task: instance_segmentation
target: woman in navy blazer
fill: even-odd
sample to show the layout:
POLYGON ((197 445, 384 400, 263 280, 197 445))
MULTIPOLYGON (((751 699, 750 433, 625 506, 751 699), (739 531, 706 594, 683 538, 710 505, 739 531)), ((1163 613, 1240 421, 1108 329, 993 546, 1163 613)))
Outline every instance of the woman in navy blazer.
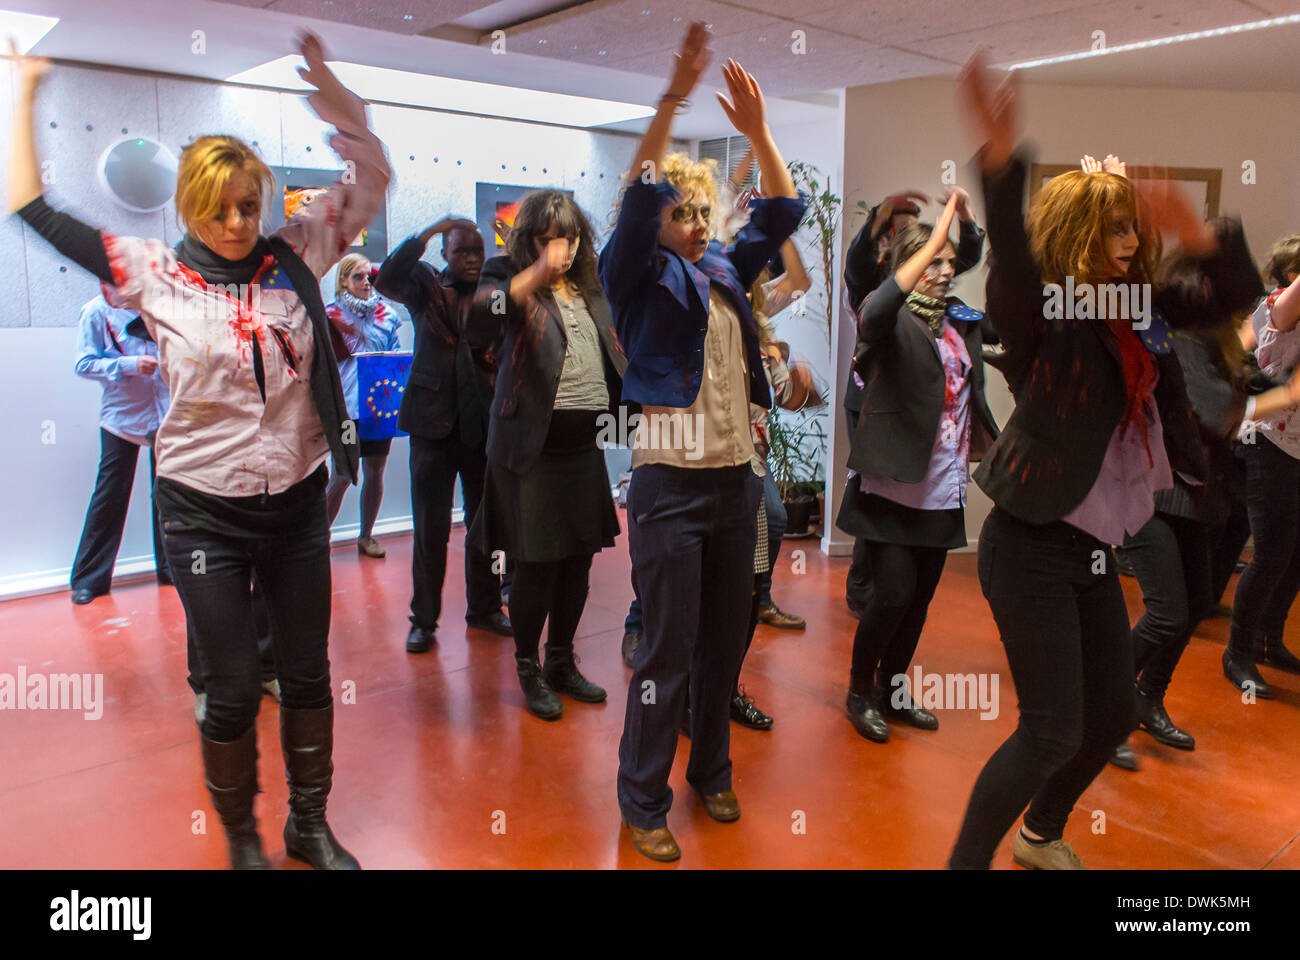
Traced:
POLYGON ((718 97, 737 130, 751 140, 769 199, 753 201, 750 222, 726 250, 712 236, 711 213, 718 197, 712 169, 680 154, 665 156, 673 112, 684 103, 709 59, 708 30, 699 22, 690 28, 665 95, 632 164, 615 231, 600 255, 600 272, 628 358, 622 399, 643 405, 628 496, 629 548, 644 615, 644 632, 633 661, 618 778, 619 805, 638 852, 655 860, 676 860, 681 854, 665 822, 673 797, 668 784, 679 728, 689 701, 692 744, 687 776, 713 819, 728 822, 741 816, 732 788, 729 748, 730 697, 744 649, 751 598, 761 480, 754 472, 748 404, 770 407, 770 393, 746 292, 801 219, 803 207, 766 124, 762 94, 753 78, 733 61, 723 70, 732 100, 718 97))

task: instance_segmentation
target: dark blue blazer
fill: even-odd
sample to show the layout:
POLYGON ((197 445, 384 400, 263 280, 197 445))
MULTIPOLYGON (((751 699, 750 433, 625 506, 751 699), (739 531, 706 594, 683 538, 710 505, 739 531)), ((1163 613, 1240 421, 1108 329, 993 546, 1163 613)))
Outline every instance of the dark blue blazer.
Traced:
POLYGON ((647 405, 688 408, 696 399, 702 380, 711 282, 726 290, 740 321, 750 379, 750 401, 766 408, 771 406, 769 385, 764 374, 756 327, 746 292, 784 241, 796 230, 804 211, 803 197, 753 200, 750 220, 728 249, 713 240, 698 264, 692 264, 659 244, 660 209, 678 203, 679 193, 670 183, 646 184, 637 179, 626 190, 615 229, 599 256, 599 275, 614 313, 616 329, 629 361, 623 380, 623 401, 647 405))

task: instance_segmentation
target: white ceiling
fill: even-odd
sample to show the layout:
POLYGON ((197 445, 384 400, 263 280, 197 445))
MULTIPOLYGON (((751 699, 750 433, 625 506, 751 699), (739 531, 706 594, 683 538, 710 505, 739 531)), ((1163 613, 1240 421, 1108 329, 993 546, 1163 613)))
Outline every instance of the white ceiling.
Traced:
MULTIPOLYGON (((220 79, 291 52, 295 32, 308 25, 321 34, 332 58, 446 76, 649 104, 657 99, 673 53, 689 19, 709 22, 717 59, 704 80, 709 89, 723 88, 718 66, 727 56, 741 60, 762 82, 774 121, 804 119, 810 111, 828 109, 818 91, 918 77, 951 76, 976 46, 986 47, 997 64, 1088 50, 1098 29, 1109 46, 1298 13, 1300 0, 802 0, 795 19, 788 0, 536 0, 0 0, 0 7, 62 18, 34 52, 52 57, 220 79), (505 29, 505 56, 492 53, 490 31, 505 29), (794 53, 791 34, 801 30, 806 53, 794 53), (202 30, 205 53, 195 53, 195 30, 202 30)), ((1025 78, 1035 82, 1248 90, 1300 90, 1300 71, 1294 69, 1300 26, 1285 26, 1035 68, 1025 78)), ((725 134, 728 124, 706 89, 675 126, 675 134, 687 138, 725 134)), ((639 130, 645 121, 615 127, 639 130)))

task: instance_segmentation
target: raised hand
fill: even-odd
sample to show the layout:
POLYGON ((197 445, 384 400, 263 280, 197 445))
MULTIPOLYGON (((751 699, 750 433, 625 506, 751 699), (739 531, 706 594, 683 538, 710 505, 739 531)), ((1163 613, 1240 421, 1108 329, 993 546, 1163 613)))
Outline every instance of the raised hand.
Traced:
POLYGON ((1137 181, 1134 186, 1138 199, 1138 216, 1153 229, 1160 232, 1176 234, 1183 249, 1194 256, 1203 256, 1213 252, 1217 246, 1217 239, 1213 230, 1193 209, 1183 190, 1169 179, 1137 181))
POLYGON ((1126 163, 1122 161, 1116 156, 1109 153, 1101 165, 1102 171, 1123 177, 1127 179, 1127 172, 1126 163))
POLYGON ((49 70, 50 62, 47 58, 27 56, 19 52, 16 39, 11 36, 9 40, 9 55, 18 65, 21 88, 25 91, 34 91, 49 70))
POLYGON ((960 186, 953 186, 945 196, 943 201, 945 205, 955 197, 956 201, 956 214, 958 219, 969 222, 975 219, 973 211, 970 205, 970 197, 968 192, 960 186))
POLYGON ((1102 163, 1090 155, 1084 155, 1080 161, 1082 171, 1086 173, 1096 173, 1103 172, 1103 168, 1102 163))
POLYGON ((691 23, 686 36, 678 53, 674 55, 673 69, 668 88, 668 95, 683 98, 689 97, 703 72, 712 58, 712 51, 709 45, 711 34, 702 21, 696 21, 691 23))
POLYGON ((752 145, 746 152, 738 164, 730 179, 733 187, 740 189, 748 178, 752 169, 754 161, 754 153, 752 145))
POLYGON ((326 64, 326 55, 319 38, 309 33, 302 36, 300 42, 300 51, 307 63, 307 68, 298 68, 298 73, 303 80, 317 89, 306 97, 309 103, 320 118, 342 130, 345 125, 366 129, 365 104, 357 95, 348 90, 326 64))
POLYGON ((1004 167, 1013 152, 1018 132, 1018 85, 1014 71, 995 91, 991 89, 987 74, 987 57, 982 49, 977 49, 962 70, 960 76, 961 95, 976 138, 982 145, 980 156, 982 168, 987 172, 994 172, 1004 167))
POLYGON ((719 92, 716 96, 724 112, 736 130, 753 141, 761 134, 765 127, 765 102, 757 81, 734 60, 729 59, 723 70, 730 95, 730 101, 719 92))

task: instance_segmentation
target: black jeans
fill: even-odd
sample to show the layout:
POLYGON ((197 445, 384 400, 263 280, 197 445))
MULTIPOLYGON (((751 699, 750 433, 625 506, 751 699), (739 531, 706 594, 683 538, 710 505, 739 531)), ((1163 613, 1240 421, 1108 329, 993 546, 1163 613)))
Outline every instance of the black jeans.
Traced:
MULTIPOLYGON (((100 428, 101 453, 95 487, 89 504, 70 579, 71 590, 87 589, 97 596, 109 593, 115 563, 123 535, 140 447, 100 428)), ((167 578, 168 571, 159 518, 151 494, 150 502, 154 544, 155 569, 160 578, 167 578)), ((149 448, 151 491, 155 464, 153 451, 149 448)))
POLYGON ((460 476, 466 536, 465 563, 467 619, 488 616, 501 610, 500 580, 492 571, 492 559, 472 548, 467 535, 482 499, 486 461, 483 445, 466 446, 454 431, 448 438, 437 441, 410 435, 410 464, 413 529, 411 623, 424 629, 436 629, 441 611, 455 482, 460 476))
POLYGON ((867 593, 854 639, 850 685, 853 692, 870 695, 878 667, 881 682, 888 689, 894 676, 905 673, 915 653, 931 602, 946 562, 947 549, 904 546, 864 540, 872 575, 872 587, 867 593))
POLYGON ((1255 661, 1257 647, 1265 636, 1281 639, 1289 610, 1300 589, 1300 547, 1297 526, 1300 522, 1300 462, 1261 435, 1255 443, 1244 446, 1247 478, 1247 506, 1254 545, 1253 559, 1240 576, 1235 595, 1229 649, 1236 659, 1255 661))
POLYGON ((1221 603, 1232 575, 1236 570, 1236 565, 1251 534, 1248 510, 1244 499, 1233 501, 1230 514, 1224 525, 1212 529, 1212 581, 1211 585, 1212 605, 1221 603))
MULTIPOLYGON (((258 638, 258 645, 262 682, 267 683, 276 679, 273 641, 271 633, 270 617, 265 598, 254 573, 252 580, 253 625, 258 638)), ((189 673, 186 681, 196 694, 205 692, 201 665, 198 654, 193 628, 187 623, 187 665, 189 673)))
POLYGON ((1133 660, 1128 615, 1108 545, 1062 522, 1039 526, 1025 523, 995 506, 984 523, 979 542, 978 567, 981 586, 999 628, 1019 700, 1020 719, 1017 729, 994 753, 976 780, 950 864, 952 868, 987 869, 998 844, 1028 804, 1024 825, 1047 840, 1059 839, 1074 804, 1136 725, 1133 660))
POLYGON ((575 634, 586 603, 593 554, 583 554, 552 562, 517 562, 511 593, 510 615, 514 634, 517 657, 536 660, 542 628, 549 618, 546 646, 546 660, 572 658, 575 634))
POLYGON ((1213 603, 1212 592, 1211 528, 1195 520, 1157 512, 1137 534, 1127 537, 1121 551, 1131 564, 1142 591, 1145 611, 1131 632, 1139 688, 1146 697, 1162 698, 1166 692, 1174 670, 1194 631, 1204 619, 1213 603))
POLYGON ((252 587, 255 575, 264 595, 283 707, 320 710, 332 702, 327 646, 331 611, 331 585, 328 530, 323 492, 318 513, 310 527, 285 536, 250 539, 221 536, 164 522, 164 541, 179 596, 183 604, 207 696, 206 715, 201 728, 204 737, 219 742, 234 742, 254 724, 260 702, 263 676, 252 587))
POLYGON ((745 647, 747 623, 754 598, 754 559, 757 511, 763 485, 747 463, 736 467, 693 469, 646 463, 634 470, 628 494, 629 549, 644 616, 644 629, 635 656, 619 753, 618 794, 620 808, 628 824, 643 829, 664 828, 673 797, 668 781, 677 745, 678 732, 689 697, 692 737, 686 780, 706 796, 732 789, 732 767, 729 753, 730 697, 745 647))

